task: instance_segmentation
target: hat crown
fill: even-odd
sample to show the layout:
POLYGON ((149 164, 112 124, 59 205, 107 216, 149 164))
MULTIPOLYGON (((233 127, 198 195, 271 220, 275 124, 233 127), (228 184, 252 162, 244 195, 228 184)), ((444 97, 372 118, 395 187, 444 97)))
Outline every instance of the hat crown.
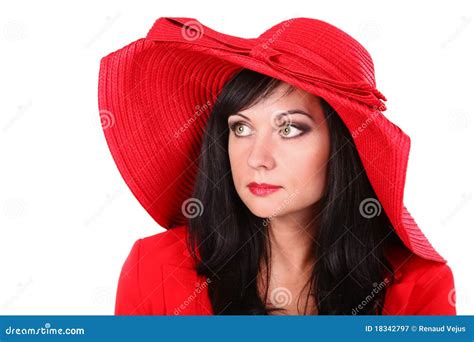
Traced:
POLYGON ((373 61, 369 53, 358 41, 348 34, 335 26, 321 20, 309 18, 300 17, 286 20, 279 23, 273 26, 260 35, 257 39, 267 48, 273 48, 277 49, 283 45, 293 44, 294 47, 298 46, 299 48, 296 55, 302 59, 310 60, 314 58, 315 64, 323 60, 335 70, 327 71, 333 78, 336 75, 343 76, 345 81, 366 83, 370 86, 376 88, 374 66, 373 61))
POLYGON ((296 18, 283 21, 267 30, 256 38, 241 38, 216 31, 202 24, 194 18, 164 17, 157 20, 147 35, 147 39, 156 42, 180 42, 182 48, 228 60, 229 62, 239 65, 245 59, 252 70, 278 78, 310 92, 315 88, 324 88, 377 110, 384 111, 386 98, 376 88, 372 59, 366 49, 353 38, 341 30, 321 20, 306 18, 296 18))

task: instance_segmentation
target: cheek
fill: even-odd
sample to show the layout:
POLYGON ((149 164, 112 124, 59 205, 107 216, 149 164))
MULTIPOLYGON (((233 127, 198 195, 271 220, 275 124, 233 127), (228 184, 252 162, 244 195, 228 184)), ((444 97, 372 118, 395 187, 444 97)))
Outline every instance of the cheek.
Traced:
POLYGON ((286 185, 288 192, 293 193, 299 192, 298 201, 301 205, 309 204, 320 199, 325 190, 327 178, 326 173, 330 150, 329 139, 321 139, 319 138, 306 142, 302 145, 294 144, 290 150, 284 150, 280 155, 280 163, 285 164, 281 170, 285 172, 286 185))
POLYGON ((285 168, 288 173, 287 177, 294 180, 302 185, 306 182, 310 182, 322 177, 320 176, 325 173, 325 171, 329 156, 329 143, 324 139, 313 139, 301 145, 296 144, 292 146, 285 147, 285 151, 280 154, 280 162, 285 164, 285 168))

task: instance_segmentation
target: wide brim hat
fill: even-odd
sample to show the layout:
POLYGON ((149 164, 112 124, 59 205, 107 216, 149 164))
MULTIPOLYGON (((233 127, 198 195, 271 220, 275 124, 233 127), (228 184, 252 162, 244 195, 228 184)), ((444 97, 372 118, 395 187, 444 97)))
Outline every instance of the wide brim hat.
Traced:
POLYGON ((410 139, 402 130, 383 115, 386 98, 376 88, 373 62, 365 48, 353 38, 338 28, 323 21, 309 18, 296 18, 283 21, 275 25, 256 38, 240 38, 215 31, 192 18, 162 17, 155 22, 145 38, 141 38, 102 58, 99 75, 99 106, 100 116, 107 143, 118 168, 126 183, 141 204, 160 226, 167 229, 187 224, 188 220, 182 209, 183 203, 192 196, 194 184, 199 171, 198 164, 206 123, 217 97, 225 84, 243 67, 278 79, 323 98, 337 113, 350 131, 368 177, 378 199, 399 237, 412 252, 426 259, 442 262, 447 262, 432 246, 408 211, 403 202, 407 165, 410 148, 410 139))

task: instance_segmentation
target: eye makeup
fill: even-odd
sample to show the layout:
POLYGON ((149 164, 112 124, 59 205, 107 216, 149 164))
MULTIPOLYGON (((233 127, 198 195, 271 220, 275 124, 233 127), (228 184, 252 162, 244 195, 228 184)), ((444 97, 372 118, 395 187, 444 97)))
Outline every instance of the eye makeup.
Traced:
MULTIPOLYGON (((295 136, 291 137, 286 137, 283 135, 283 139, 294 139, 302 136, 311 131, 311 129, 308 125, 304 124, 294 123, 294 122, 290 124, 284 124, 280 126, 279 127, 280 130, 288 128, 298 129, 301 133, 295 136)), ((229 122, 229 128, 233 133, 235 137, 240 138, 244 138, 248 136, 249 135, 243 135, 245 136, 239 135, 236 131, 236 129, 241 126, 244 127, 250 128, 248 124, 246 122, 242 121, 238 121, 234 122, 229 122)))

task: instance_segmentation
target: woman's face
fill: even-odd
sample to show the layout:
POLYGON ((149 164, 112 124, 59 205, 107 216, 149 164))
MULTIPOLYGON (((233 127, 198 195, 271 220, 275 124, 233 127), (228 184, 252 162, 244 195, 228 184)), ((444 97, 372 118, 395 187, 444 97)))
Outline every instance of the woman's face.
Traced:
POLYGON ((262 218, 270 218, 309 210, 323 195, 326 183, 326 168, 330 151, 330 137, 320 98, 297 88, 288 94, 289 84, 281 83, 272 94, 263 99, 252 107, 229 116, 228 121, 230 131, 228 149, 233 181, 239 196, 253 214, 262 218), (250 183, 265 184, 277 186, 276 190, 258 186, 252 187, 250 183))

